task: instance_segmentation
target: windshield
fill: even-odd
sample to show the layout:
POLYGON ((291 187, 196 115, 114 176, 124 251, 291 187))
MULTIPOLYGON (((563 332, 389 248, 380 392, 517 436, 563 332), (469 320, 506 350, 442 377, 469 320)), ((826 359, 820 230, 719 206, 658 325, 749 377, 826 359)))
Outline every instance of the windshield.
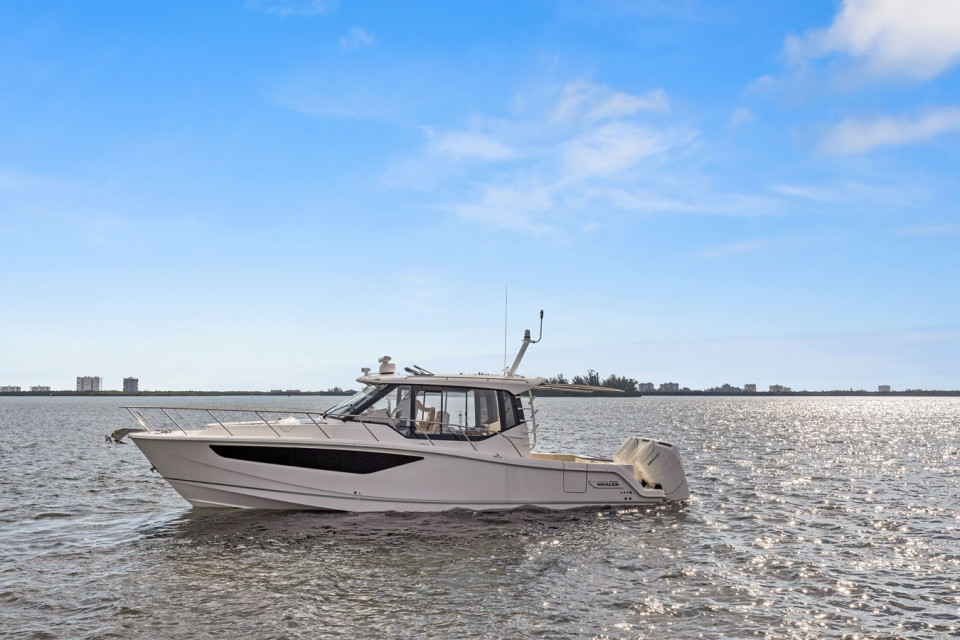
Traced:
POLYGON ((324 413, 325 416, 329 416, 341 418, 354 415, 359 407, 365 404, 371 398, 384 388, 384 385, 369 385, 354 395, 339 403, 324 413))

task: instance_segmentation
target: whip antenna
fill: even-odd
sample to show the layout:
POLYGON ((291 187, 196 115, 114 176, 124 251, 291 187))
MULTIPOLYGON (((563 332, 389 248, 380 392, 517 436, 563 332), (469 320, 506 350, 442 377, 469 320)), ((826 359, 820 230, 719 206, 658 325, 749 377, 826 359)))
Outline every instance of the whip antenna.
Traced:
POLYGON ((508 308, 508 286, 509 285, 505 284, 505 291, 504 314, 504 350, 503 367, 503 371, 507 371, 507 330, 508 308))

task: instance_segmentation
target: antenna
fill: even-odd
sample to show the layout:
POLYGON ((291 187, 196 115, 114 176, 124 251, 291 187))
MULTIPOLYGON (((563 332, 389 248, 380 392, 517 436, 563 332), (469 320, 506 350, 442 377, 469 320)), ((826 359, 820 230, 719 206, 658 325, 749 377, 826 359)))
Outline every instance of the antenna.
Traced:
POLYGON ((542 340, 542 332, 544 312, 541 308, 540 313, 540 323, 539 334, 538 339, 534 341, 532 339, 531 344, 535 344, 542 340))
POLYGON ((507 371, 507 330, 508 308, 508 286, 509 285, 505 284, 505 291, 504 314, 504 350, 503 367, 503 371, 507 371))
POLYGON ((530 344, 538 343, 542 338, 543 310, 540 310, 540 334, 535 341, 531 339, 531 333, 529 329, 525 330, 523 342, 521 347, 511 368, 505 372, 507 376, 514 376, 517 369, 524 355, 526 350, 530 344))

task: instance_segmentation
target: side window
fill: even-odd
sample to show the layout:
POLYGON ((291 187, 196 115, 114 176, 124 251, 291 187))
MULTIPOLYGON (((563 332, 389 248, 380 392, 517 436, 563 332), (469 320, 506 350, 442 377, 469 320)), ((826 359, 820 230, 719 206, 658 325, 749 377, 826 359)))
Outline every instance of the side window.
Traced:
POLYGON ((402 385, 393 388, 375 402, 362 411, 360 417, 365 420, 387 422, 395 418, 403 418, 405 412, 409 414, 410 399, 410 386, 402 385))
POLYGON ((484 428, 492 432, 500 431, 502 427, 500 423, 500 414, 497 401, 497 393, 492 390, 478 389, 473 391, 475 402, 475 414, 477 422, 476 426, 484 428))
POLYGON ((429 433, 441 433, 442 425, 449 423, 449 412, 445 411, 446 402, 445 393, 439 390, 417 389, 414 405, 414 418, 418 430, 429 433))
POLYGON ((504 412, 504 430, 512 428, 519 424, 518 415, 517 417, 516 399, 513 395, 505 391, 500 391, 500 397, 504 412))
POLYGON ((444 411, 448 418, 448 422, 461 430, 472 426, 470 417, 472 410, 472 397, 471 392, 465 389, 454 389, 445 392, 446 400, 444 411))

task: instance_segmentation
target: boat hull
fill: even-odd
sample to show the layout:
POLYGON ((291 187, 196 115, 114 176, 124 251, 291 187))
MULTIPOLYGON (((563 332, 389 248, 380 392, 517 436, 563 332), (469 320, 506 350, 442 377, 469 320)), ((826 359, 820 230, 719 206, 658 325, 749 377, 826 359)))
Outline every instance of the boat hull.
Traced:
POLYGON ((222 439, 145 433, 130 436, 161 475, 193 506, 278 509, 305 509, 356 512, 433 512, 453 509, 506 510, 525 507, 572 509, 593 506, 628 506, 665 502, 664 490, 642 485, 632 465, 563 456, 512 458, 493 453, 429 446, 400 446, 383 443, 318 441, 262 438, 222 439))

